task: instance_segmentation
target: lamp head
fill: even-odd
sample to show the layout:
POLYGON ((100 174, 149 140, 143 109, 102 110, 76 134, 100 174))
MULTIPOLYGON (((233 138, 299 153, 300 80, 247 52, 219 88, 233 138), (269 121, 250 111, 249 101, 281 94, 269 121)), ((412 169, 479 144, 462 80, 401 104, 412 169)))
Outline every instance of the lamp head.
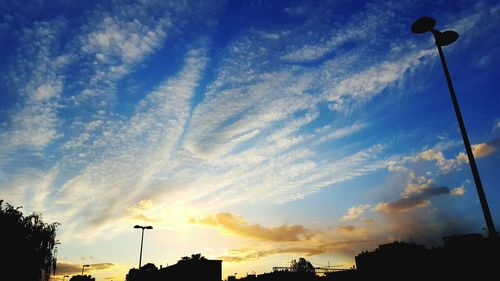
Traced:
POLYGON ((453 31, 444 31, 446 32, 433 31, 434 36, 436 41, 436 45, 440 46, 444 46, 449 45, 456 41, 458 39, 459 35, 457 32, 453 31))
POLYGON ((436 22, 433 18, 426 16, 425 16, 416 20, 413 24, 411 28, 412 32, 418 34, 427 32, 433 30, 435 26, 436 22))
POLYGON ((146 226, 145 229, 153 229, 153 227, 151 226, 146 226))
POLYGON ((88 265, 83 265, 83 267, 90 267, 90 265, 86 264, 88 265))
POLYGON ((134 228, 141 228, 141 226, 137 225, 135 225, 134 228))

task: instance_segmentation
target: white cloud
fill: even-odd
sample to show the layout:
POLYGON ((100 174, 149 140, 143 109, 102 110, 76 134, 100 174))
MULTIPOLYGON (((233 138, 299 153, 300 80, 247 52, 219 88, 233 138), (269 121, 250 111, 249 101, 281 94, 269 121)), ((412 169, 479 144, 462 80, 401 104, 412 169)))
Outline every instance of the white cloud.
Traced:
POLYGON ((365 123, 354 123, 353 125, 346 127, 336 129, 321 137, 317 138, 316 143, 319 143, 327 141, 331 141, 339 139, 350 135, 359 131, 367 126, 367 124, 365 123))
MULTIPOLYGON (((307 77, 294 77, 287 71, 267 74, 257 82, 247 86, 243 85, 237 90, 226 90, 218 91, 216 87, 206 95, 210 98, 195 108, 190 123, 190 129, 186 136, 186 148, 200 158, 213 157, 227 152, 240 143, 235 139, 246 140, 240 136, 256 130, 270 129, 276 124, 285 120, 297 111, 314 109, 314 97, 303 92, 310 82, 307 77)), ((217 81, 213 84, 222 83, 226 85, 226 81, 217 81)))
MULTIPOLYGON (((319 38, 314 37, 313 44, 309 41, 305 40, 301 47, 290 50, 281 57, 281 59, 290 62, 305 62, 317 60, 323 58, 328 54, 334 52, 341 46, 346 43, 352 42, 357 43, 364 43, 368 41, 375 41, 381 37, 380 34, 387 23, 394 19, 394 10, 397 9, 392 3, 378 3, 378 5, 367 6, 365 10, 352 16, 347 23, 345 23, 340 27, 332 23, 333 30, 319 38)), ((303 14, 308 11, 306 7, 300 6, 296 7, 290 7, 285 10, 289 13, 296 15, 303 14)), ((323 21, 332 19, 318 18, 318 21, 313 20, 306 25, 306 29, 317 24, 324 24, 323 21)), ((301 32, 307 34, 303 29, 301 32)))
POLYGON ((49 197, 53 191, 54 186, 54 182, 60 171, 56 168, 46 171, 39 169, 24 167, 10 174, 4 179, 0 179, 0 190, 2 190, 2 198, 11 204, 23 206, 23 212, 31 212, 35 211, 44 213, 44 218, 48 216, 48 221, 57 221, 57 219, 52 217, 49 212, 50 206, 48 202, 49 197))
POLYGON ((330 101, 336 101, 341 97, 346 96, 358 100, 364 100, 379 93, 385 88, 399 79, 401 79, 406 71, 419 64, 419 59, 432 54, 428 49, 407 55, 394 61, 385 61, 356 73, 352 73, 348 76, 331 85, 331 90, 325 91, 325 98, 330 101))
POLYGON ((408 182, 405 188, 401 195, 403 197, 407 197, 411 196, 415 194, 419 194, 423 192, 432 187, 434 180, 430 178, 427 178, 423 176, 416 176, 414 172, 410 171, 409 174, 408 178, 408 182))
POLYGON ((493 131, 500 129, 500 119, 497 119, 495 122, 495 123, 493 127, 493 131))
POLYGON ((43 101, 51 99, 49 98, 57 97, 60 95, 62 87, 60 80, 58 83, 50 84, 44 84, 40 86, 35 90, 31 96, 34 101, 43 101))
POLYGON ((370 205, 366 204, 361 204, 363 205, 354 206, 349 208, 347 214, 343 215, 340 220, 342 222, 355 219, 361 216, 366 209, 370 207, 370 205))
POLYGON ((428 149, 415 156, 407 157, 406 160, 417 162, 422 160, 427 161, 435 161, 436 165, 445 173, 449 172, 457 168, 468 161, 465 154, 462 152, 458 153, 456 157, 451 159, 446 159, 442 151, 437 149, 428 149))
POLYGON ((408 168, 405 167, 399 163, 397 163, 399 162, 394 160, 390 160, 386 163, 389 171, 393 172, 397 172, 404 173, 409 172, 408 168))
POLYGON ((49 22, 41 21, 34 24, 31 29, 25 28, 19 40, 22 44, 18 51, 19 58, 16 62, 19 67, 11 73, 10 81, 14 86, 13 92, 17 93, 19 98, 17 110, 9 116, 8 129, 0 134, 0 148, 7 150, 12 150, 20 148, 39 150, 44 148, 59 136, 58 127, 60 121, 57 115, 59 109, 64 77, 60 72, 70 61, 69 57, 54 53, 53 49, 59 38, 64 21, 59 19, 49 22), (36 48, 32 46, 32 42, 37 42, 36 48), (31 60, 26 59, 32 56, 31 60))
MULTIPOLYGON (((434 161, 439 168, 444 172, 447 173, 458 168, 463 164, 468 163, 468 159, 467 155, 463 152, 459 152, 454 158, 447 159, 444 154, 443 151, 438 148, 432 148, 421 152, 418 155, 405 158, 405 161, 417 162, 422 160, 427 161, 434 161)), ((497 149, 495 147, 486 143, 471 145, 473 153, 476 158, 481 158, 489 155, 497 149)))
MULTIPOLYGON (((82 49, 86 52, 95 54, 97 59, 103 61, 116 59, 117 58, 129 63, 137 61, 153 51, 162 41, 165 36, 166 23, 162 21, 153 28, 142 24, 139 20, 123 21, 114 17, 109 16, 104 18, 98 26, 96 30, 87 35, 83 41, 82 49)), ((118 73, 122 72, 114 70, 118 73)))

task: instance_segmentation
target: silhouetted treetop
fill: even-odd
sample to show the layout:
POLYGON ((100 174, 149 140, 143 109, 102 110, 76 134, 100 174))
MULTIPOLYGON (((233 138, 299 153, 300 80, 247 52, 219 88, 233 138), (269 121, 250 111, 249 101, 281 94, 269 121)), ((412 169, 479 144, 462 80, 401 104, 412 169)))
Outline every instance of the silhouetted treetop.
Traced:
POLYGON ((50 273, 56 271, 56 254, 57 250, 56 229, 59 223, 46 224, 42 221, 41 214, 34 213, 25 217, 20 210, 21 207, 14 207, 0 199, 0 221, 2 238, 0 242, 0 247, 3 253, 0 259, 0 264, 6 268, 1 273, 6 276, 16 276, 16 280, 27 281, 32 281, 37 280, 44 281, 48 280, 50 273))
POLYGON ((297 272, 309 272, 314 273, 315 271, 314 266, 308 261, 304 258, 300 257, 298 263, 296 260, 292 260, 291 265, 291 270, 297 272))
POLYGON ((75 275, 70 278, 70 281, 95 281, 95 278, 90 275, 75 275))
POLYGON ((153 280, 155 275, 158 271, 158 269, 156 265, 152 263, 148 263, 144 265, 139 269, 133 268, 129 270, 128 274, 126 276, 126 281, 134 281, 149 280, 153 280))
POLYGON ((186 256, 181 258, 182 259, 178 261, 179 263, 186 262, 192 262, 206 260, 206 258, 199 253, 197 254, 192 254, 191 257, 186 256))
POLYGON ((140 271, 149 272, 153 272, 158 270, 158 269, 156 265, 152 263, 148 263, 144 265, 140 268, 140 271))

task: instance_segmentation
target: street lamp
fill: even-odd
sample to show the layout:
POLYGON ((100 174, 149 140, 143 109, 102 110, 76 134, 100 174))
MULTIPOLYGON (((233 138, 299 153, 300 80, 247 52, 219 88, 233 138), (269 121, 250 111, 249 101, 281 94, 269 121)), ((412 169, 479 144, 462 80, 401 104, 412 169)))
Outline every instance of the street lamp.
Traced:
POLYGON ((69 275, 64 275, 63 277, 63 281, 64 281, 66 277, 69 277, 69 275))
POLYGON ((462 117, 451 79, 443 52, 441 47, 451 44, 457 40, 459 36, 457 32, 453 31, 449 31, 441 32, 433 28, 437 22, 431 17, 421 17, 414 22, 411 28, 412 32, 419 34, 421 33, 430 32, 433 34, 445 75, 459 125, 464 144, 473 176, 484 216, 488 230, 489 237, 491 238, 496 236, 496 231, 488 205, 477 167, 462 117))
POLYGON ((90 267, 90 265, 86 264, 88 265, 83 265, 82 268, 82 277, 84 273, 84 268, 86 267, 90 267))
POLYGON ((142 231, 141 240, 140 254, 139 263, 139 269, 141 268, 142 254, 143 243, 144 231, 146 229, 153 229, 153 227, 151 226, 143 226, 135 225, 134 228, 143 230, 142 231))

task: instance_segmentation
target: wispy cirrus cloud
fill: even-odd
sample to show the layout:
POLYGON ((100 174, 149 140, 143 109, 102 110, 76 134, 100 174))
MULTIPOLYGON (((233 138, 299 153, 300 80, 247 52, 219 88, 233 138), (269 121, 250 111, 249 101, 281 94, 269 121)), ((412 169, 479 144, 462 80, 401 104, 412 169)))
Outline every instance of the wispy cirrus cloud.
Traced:
MULTIPOLYGON (((323 137, 322 142, 331 142, 360 131, 367 126, 363 123, 354 123, 344 129, 321 130, 314 133, 301 133, 302 129, 318 118, 318 107, 320 103, 342 97, 350 97, 353 102, 370 98, 401 77, 405 70, 413 66, 425 53, 413 54, 382 67, 384 75, 379 75, 374 80, 375 67, 360 72, 346 73, 341 80, 334 80, 324 85, 318 82, 317 77, 324 81, 321 74, 333 67, 327 62, 317 70, 279 65, 263 70, 256 68, 260 58, 267 55, 266 51, 260 51, 251 39, 262 34, 257 32, 252 32, 233 43, 217 71, 217 79, 210 84, 203 100, 191 108, 186 108, 179 123, 170 119, 168 113, 161 108, 166 105, 152 94, 138 105, 136 114, 127 122, 110 122, 95 120, 85 125, 83 133, 64 145, 69 149, 81 150, 80 145, 88 143, 102 147, 98 160, 91 161, 86 169, 62 186, 61 198, 72 198, 71 194, 83 194, 91 200, 98 198, 112 198, 115 191, 126 189, 131 191, 134 186, 145 186, 132 192, 122 204, 129 206, 152 196, 168 196, 171 190, 184 189, 173 193, 182 198, 186 194, 197 194, 189 198, 185 196, 181 202, 212 202, 204 206, 223 206, 251 200, 282 202, 300 199, 325 187, 357 177, 384 168, 384 161, 378 158, 383 150, 383 145, 374 145, 364 150, 354 152, 338 160, 319 162, 314 160, 318 152, 307 140, 323 137), (335 83, 334 94, 314 95, 308 92, 322 91, 335 83), (148 143, 147 149, 136 149, 134 143, 148 143), (107 167, 115 167, 111 175, 106 172, 107 167), (103 193, 103 186, 112 186, 103 193), (132 168, 138 166, 149 167, 143 169, 132 168), (290 116, 297 118, 291 122, 290 116), (110 178, 120 178, 111 182, 110 178)), ((85 38, 97 52, 115 52, 126 64, 136 58, 121 52, 116 43, 127 36, 108 37, 106 31, 118 28, 122 25, 112 18, 104 18, 97 31, 85 38)), ((101 208, 93 219, 85 217, 87 225, 103 225, 115 210, 116 203, 101 208)), ((168 101, 182 109, 186 101, 179 102, 173 98, 168 101)), ((172 79, 169 89, 176 91, 176 83, 185 83, 172 79)), ((126 28, 142 29, 137 23, 125 24, 126 28)), ((144 55, 151 50, 146 45, 144 55)))
MULTIPOLYGON (((322 59, 333 52, 346 52, 340 48, 345 44, 362 44, 370 40, 372 44, 379 40, 383 40, 384 36, 377 36, 384 32, 384 26, 397 19, 397 12, 402 7, 388 2, 383 3, 377 3, 377 5, 366 5, 365 9, 358 13, 356 13, 347 19, 345 19, 346 23, 340 26, 336 26, 331 30, 325 31, 319 39, 306 33, 307 39, 302 45, 294 46, 280 57, 280 59, 291 62, 307 62, 322 59)), ((321 5, 311 7, 306 5, 302 6, 292 5, 284 10, 292 15, 301 16, 308 14, 323 15, 319 12, 321 5)), ((325 21, 331 21, 331 18, 322 18, 314 15, 306 24, 305 29, 321 24, 325 21)))
POLYGON ((60 202, 67 204, 74 204, 70 212, 85 222, 78 222, 93 228, 102 225, 115 216, 115 213, 132 205, 150 192, 134 188, 143 183, 147 183, 159 172, 169 165, 169 156, 173 155, 173 150, 182 134, 189 115, 190 101, 192 97, 200 75, 206 61, 203 50, 195 49, 187 54, 185 67, 178 76, 168 80, 149 95, 140 104, 134 116, 125 124, 118 123, 122 128, 116 128, 117 133, 102 141, 109 141, 103 155, 95 159, 82 173, 66 182, 59 191, 60 202), (89 216, 85 206, 98 199, 106 205, 97 204, 95 211, 89 216), (129 195, 124 197, 117 206, 116 195, 121 193, 125 190, 130 190, 129 195), (145 146, 137 143, 150 144, 145 146), (113 167, 110 173, 108 167, 113 167), (161 135, 168 135, 163 139, 161 135), (161 146, 161 150, 156 149, 161 146))

